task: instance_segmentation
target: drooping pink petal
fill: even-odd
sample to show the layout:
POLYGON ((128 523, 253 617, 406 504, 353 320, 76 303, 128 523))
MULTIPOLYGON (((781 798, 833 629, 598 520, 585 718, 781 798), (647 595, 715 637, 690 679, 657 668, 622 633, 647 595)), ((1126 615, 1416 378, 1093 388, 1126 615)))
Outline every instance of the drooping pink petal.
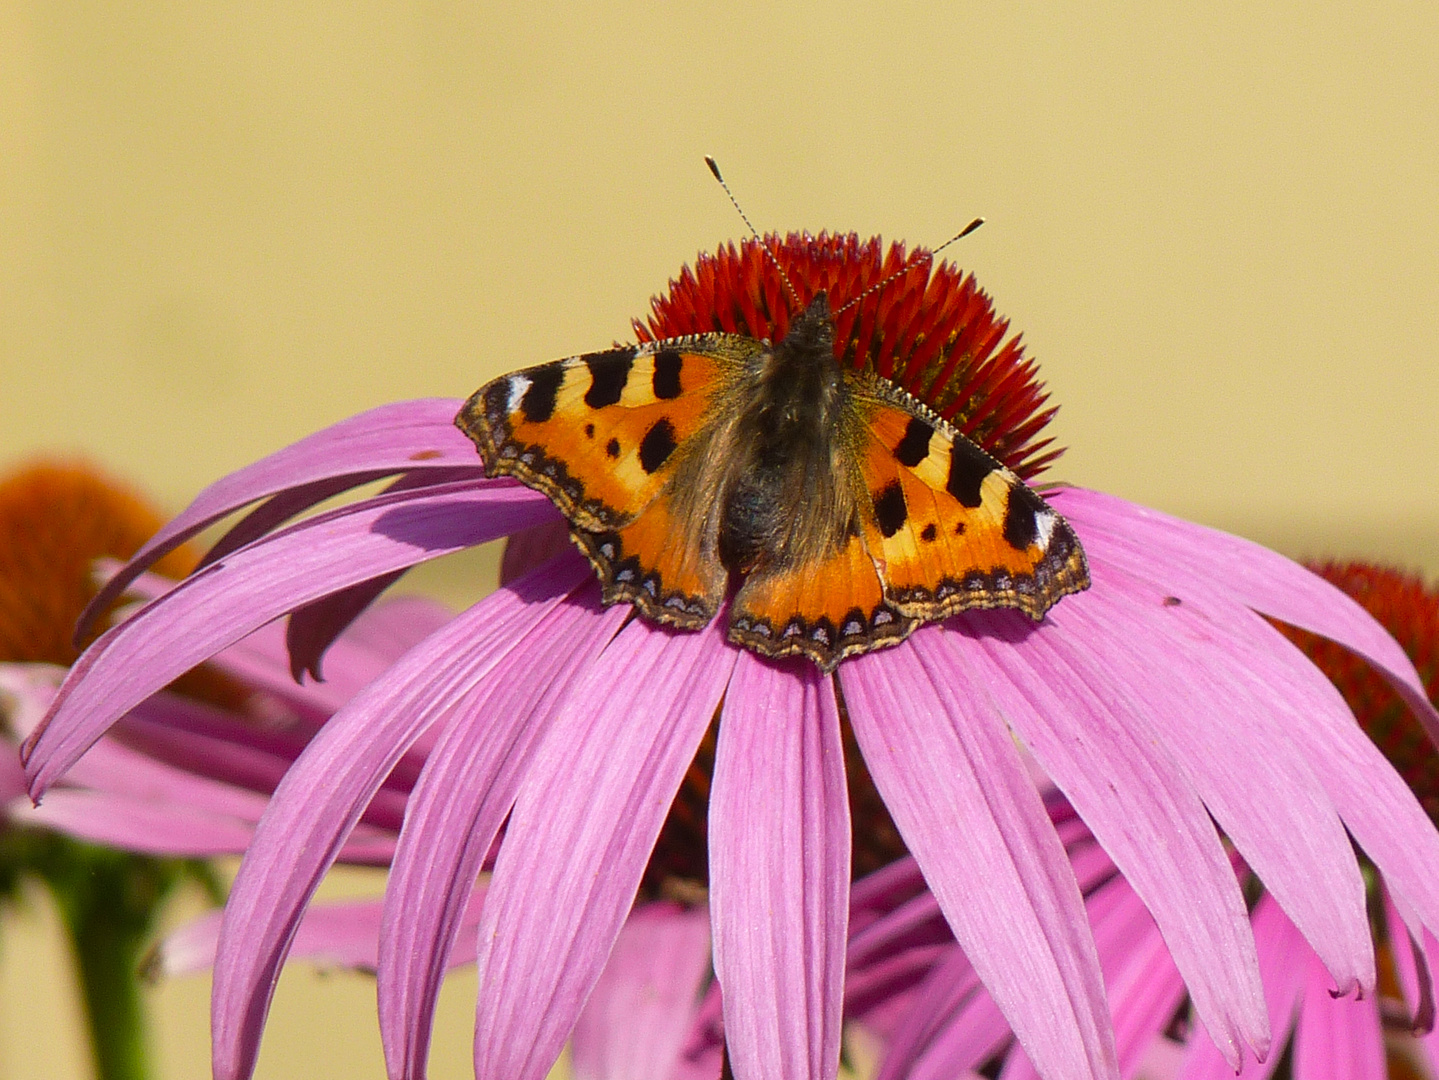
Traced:
POLYGON ((387 590, 401 578, 405 571, 401 570, 380 575, 325 596, 291 612, 286 624, 286 639, 291 675, 298 683, 306 672, 316 681, 323 681, 322 661, 327 651, 343 631, 387 590))
POLYGON ((1436 1024, 1434 974, 1439 968, 1439 938, 1421 927, 1417 939, 1406 931, 1406 922, 1412 922, 1412 917, 1402 915, 1388 889, 1382 888, 1389 946, 1402 996, 1408 1008, 1417 1042, 1418 1054, 1428 1066, 1430 1076, 1439 1068, 1439 1028, 1436 1024), (1423 941, 1421 947, 1415 941, 1423 941))
POLYGON ((1255 678, 1262 678, 1266 690, 1286 706, 1292 718, 1284 730, 1293 745, 1292 753, 1314 771, 1349 832, 1384 875, 1387 885, 1428 928, 1439 929, 1439 881, 1432 869, 1439 864, 1439 834, 1409 787, 1359 726, 1337 689, 1292 642, 1262 620, 1226 620, 1226 630, 1236 650, 1263 660, 1255 665, 1255 678))
MULTIPOLYGON (((164 526, 97 595, 82 617, 77 635, 87 632, 96 617, 121 596, 133 576, 212 523, 258 499, 314 485, 311 495, 323 499, 353 486, 397 472, 474 465, 477 461, 474 445, 453 426, 460 400, 433 398, 386 404, 339 422, 216 481, 200 493, 187 508, 164 526)), ((291 514, 319 500, 312 498, 287 509, 291 514)))
MULTIPOLYGON (((1270 894, 1264 893, 1256 905, 1252 917, 1268 1016, 1274 1047, 1283 1047, 1291 1031, 1299 1001, 1303 993, 1310 960, 1315 954, 1270 894)), ((1237 1073, 1203 1031, 1196 1030, 1190 1035, 1189 1046, 1178 1080, 1233 1080, 1237 1073)), ((1272 1051, 1261 1063, 1246 1055, 1237 1080, 1264 1080, 1272 1074, 1284 1055, 1272 1051)))
POLYGON ((119 716, 199 662, 294 607, 355 582, 502 536, 552 512, 546 498, 525 488, 477 488, 461 485, 420 495, 405 492, 317 516, 256 543, 190 578, 96 641, 73 666, 46 719, 23 746, 32 795, 38 798, 119 716))
MULTIPOLYGON (((1149 911, 1125 879, 1116 877, 1087 898, 1086 906, 1094 932, 1113 1015, 1121 1076, 1133 1076, 1153 1043, 1162 1036, 1185 997, 1185 986, 1149 911)), ((1002 1072, 1004 1080, 1028 1080, 1037 1074, 1020 1048, 1015 1049, 1002 1072)))
POLYGON ((129 795, 61 788, 53 792, 41 807, 33 807, 24 799, 7 806, 7 816, 14 824, 52 829, 89 842, 132 851, 170 857, 206 857, 243 853, 252 836, 254 823, 177 803, 139 799, 129 795))
MULTIPOLYGON (((963 952, 951 942, 948 953, 933 963, 924 984, 912 997, 902 1021, 893 1028, 877 1080, 936 1080, 975 1068, 999 1050, 1010 1036, 1009 1026, 983 988, 963 952)), ((1058 823, 1062 834, 1069 834, 1067 848, 1081 893, 1086 894, 1115 875, 1115 865, 1063 802, 1050 804, 1051 820, 1058 814, 1070 815, 1058 823)), ((864 935, 865 943, 889 918, 864 935)), ((862 941, 852 940, 852 957, 862 941)), ((1103 942, 1098 942, 1104 967, 1103 942)))
POLYGON ((915 1004, 890 1038, 875 1080, 931 1080, 976 1068, 1005 1045, 1012 1037, 1009 1024, 979 980, 978 974, 960 947, 952 946, 934 965, 914 997, 915 1004))
POLYGON ((251 687, 263 690, 299 708, 327 718, 408 649, 449 620, 455 614, 445 606, 418 596, 385 597, 359 615, 330 647, 325 658, 325 683, 296 683, 290 669, 290 657, 287 641, 288 623, 270 623, 217 654, 209 661, 251 687))
POLYGON ((306 902, 368 802, 403 752, 428 726, 468 699, 504 658, 584 580, 588 571, 577 561, 559 561, 489 596, 406 653, 386 674, 368 686, 322 728, 277 789, 236 878, 226 910, 212 997, 212 1050, 215 1076, 221 1080, 239 1080, 250 1075, 276 977, 306 902))
POLYGON ((386 920, 381 948, 378 986, 380 1025, 391 1076, 424 1076, 435 1004, 474 881, 510 809, 534 751, 579 675, 603 650, 630 613, 623 604, 600 609, 597 586, 592 583, 521 644, 462 710, 457 709, 431 751, 411 797, 386 895, 386 920))
POLYGON ((668 809, 724 690, 736 653, 724 644, 718 623, 694 633, 672 632, 638 620, 631 622, 580 679, 535 756, 518 797, 494 871, 482 919, 478 959, 479 989, 475 1050, 476 1076, 537 1080, 550 1068, 601 970, 628 911, 668 809))
POLYGON ((702 989, 709 975, 710 921, 704 908, 686 909, 667 901, 635 907, 619 935, 605 967, 575 1025, 571 1042, 571 1068, 575 1080, 666 1080, 677 1065, 683 1043, 694 1020, 702 989))
POLYGON ((1383 1039, 1376 996, 1334 995, 1332 979, 1316 957, 1311 957, 1295 1034, 1293 1072, 1294 1080, 1384 1080, 1387 1076, 1383 1039))
MULTIPOLYGON (((1067 633, 1068 624, 1051 617, 1038 629, 1016 613, 982 613, 946 624, 959 632, 936 635, 973 695, 985 693, 1073 804, 1155 915, 1190 986, 1199 1016, 1237 1066, 1241 1043, 1267 1047, 1267 1031, 1253 942, 1243 898, 1212 823, 1186 772, 1162 741, 1147 733, 1146 707, 1157 707, 1134 693, 1127 677, 1129 665, 1109 649, 1123 650, 1126 635, 1084 638, 1067 633)), ((1174 707, 1161 696, 1156 706, 1174 707)))
POLYGON ((849 660, 839 670, 856 738, 878 789, 940 903, 957 939, 1045 1077, 1117 1077, 1117 1062, 1097 958, 1069 862, 998 712, 977 693, 954 694, 949 653, 928 641, 937 630, 917 632, 906 646, 849 660))
MULTIPOLYGON (((332 475, 318 481, 287 489, 265 500, 228 529, 203 555, 196 567, 200 569, 249 544, 317 505, 362 483, 389 475, 387 471, 353 475, 332 475)), ((397 480, 385 486, 382 493, 404 489, 413 489, 462 481, 485 481, 483 468, 476 465, 469 467, 422 468, 402 474, 397 480)))
MULTIPOLYGON (((314 903, 307 908, 287 955, 287 962, 306 960, 322 965, 373 971, 376 967, 383 905, 378 900, 314 903)), ((190 921, 163 939, 155 951, 153 968, 155 975, 174 976, 204 970, 214 965, 224 911, 217 910, 190 921)), ((477 926, 485 888, 475 889, 463 920, 471 930, 477 926)), ((473 962, 473 948, 455 957, 456 964, 473 962)))
MULTIPOLYGON (((1234 640, 1233 619, 1222 618, 1202 595, 1174 605, 1165 594, 1096 556, 1090 558, 1095 587, 1056 613, 1051 625, 1069 653, 1103 658, 1094 677, 1110 672, 1118 689, 1139 703, 1134 725, 1166 748, 1227 835, 1345 986, 1373 988, 1374 959, 1365 906, 1364 886, 1351 844, 1318 771, 1296 740, 1295 730, 1313 725, 1313 718, 1275 685, 1284 653, 1234 640), (1251 772, 1256 758, 1264 762, 1264 783, 1255 783, 1251 772)), ((1247 617, 1248 625, 1265 626, 1258 618, 1247 617)))
POLYGON ((1433 738, 1439 744, 1439 714, 1424 692, 1424 685, 1402 648, 1366 610, 1336 587, 1295 562, 1250 541, 1094 491, 1066 487, 1052 493, 1055 505, 1070 519, 1090 555, 1105 558, 1158 585, 1200 595, 1222 594, 1255 610, 1336 641, 1368 659, 1386 675, 1433 738))
POLYGON ((831 679, 806 661, 777 665, 741 652, 727 690, 721 715, 709 809, 710 898, 716 976, 724 992, 726 1040, 736 1080, 831 1080, 838 1069, 850 866, 850 826, 840 722, 831 679))

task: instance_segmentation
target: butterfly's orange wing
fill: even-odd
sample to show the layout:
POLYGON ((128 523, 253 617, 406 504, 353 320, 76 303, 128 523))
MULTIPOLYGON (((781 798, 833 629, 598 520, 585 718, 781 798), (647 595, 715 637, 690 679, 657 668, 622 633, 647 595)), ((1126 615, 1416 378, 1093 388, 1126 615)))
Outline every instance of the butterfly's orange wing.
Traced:
POLYGON ((691 628, 707 624, 723 598, 726 570, 701 546, 696 523, 670 497, 677 468, 703 451, 706 438, 745 359, 762 348, 761 343, 737 336, 714 334, 621 348, 557 361, 502 376, 474 393, 455 421, 476 442, 489 475, 511 475, 549 496, 572 524, 572 535, 600 575, 606 602, 632 601, 653 619, 691 628))
POLYGON ((878 571, 859 534, 851 534, 835 552, 817 553, 815 558, 779 572, 752 572, 735 597, 728 636, 730 640, 770 657, 804 654, 830 672, 843 658, 904 640, 919 622, 903 615, 886 601, 878 571))
POLYGON ((1013 473, 943 421, 893 387, 874 380, 865 391, 857 381, 857 407, 865 419, 857 451, 859 471, 868 495, 863 541, 878 568, 886 599, 903 615, 927 622, 968 609, 1014 607, 1037 620, 1063 596, 1089 587, 1089 575, 1082 548, 1069 525, 1013 473))

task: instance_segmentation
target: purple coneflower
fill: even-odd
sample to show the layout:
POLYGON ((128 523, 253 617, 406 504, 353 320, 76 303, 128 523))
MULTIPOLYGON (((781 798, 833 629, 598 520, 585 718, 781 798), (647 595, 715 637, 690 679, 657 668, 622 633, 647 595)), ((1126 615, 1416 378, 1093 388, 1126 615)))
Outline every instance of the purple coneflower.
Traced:
MULTIPOLYGON (((592 572, 568 551, 504 586, 412 648, 327 722, 278 787, 235 882, 220 935, 212 1005, 215 1075, 249 1076, 275 979, 313 888, 395 766, 422 735, 434 743, 410 797, 387 891, 378 961, 380 1018, 391 1076, 422 1076, 434 998, 481 865, 503 838, 480 918, 475 1068, 480 1077, 539 1078, 551 1066, 597 981, 639 889, 677 788, 718 715, 707 823, 707 886, 727 1054, 736 1077, 832 1077, 839 1058, 852 850, 843 747, 847 723, 874 784, 967 959, 1043 1076, 1114 1077, 1119 1066, 1098 957, 1075 873, 1014 741, 1026 744, 1148 907, 1190 991, 1196 1015, 1232 1064, 1271 1045, 1256 950, 1242 894, 1216 823, 1313 946, 1341 993, 1373 990, 1376 970, 1352 834, 1420 925, 1439 928, 1439 833, 1320 672, 1259 613, 1334 639, 1375 663, 1430 726, 1439 723, 1405 654, 1364 610, 1309 571, 1258 546, 1094 492, 1061 488, 1048 496, 1083 541, 1094 587, 1064 600, 1037 625, 1015 612, 965 613, 823 675, 811 663, 770 663, 728 644, 718 626, 682 634, 601 606, 592 572)), ((331 427, 213 484, 147 545, 112 589, 176 543, 259 499, 191 578, 97 641, 75 665, 48 719, 27 744, 31 793, 41 796, 113 721, 180 673, 284 614, 295 671, 317 672, 323 650, 350 618, 412 564, 558 520, 547 499, 508 480, 487 480, 446 399, 386 405, 331 427), (397 475, 386 492, 284 527, 294 515, 352 485, 397 475)), ((1044 464, 1042 394, 1022 353, 973 281, 917 252, 843 236, 767 240, 804 305, 822 288, 836 309, 894 270, 906 271, 838 319, 836 357, 890 376, 1023 477, 1044 464)), ((794 312, 757 240, 699 260, 656 305, 642 338, 719 329, 777 338, 794 312)))

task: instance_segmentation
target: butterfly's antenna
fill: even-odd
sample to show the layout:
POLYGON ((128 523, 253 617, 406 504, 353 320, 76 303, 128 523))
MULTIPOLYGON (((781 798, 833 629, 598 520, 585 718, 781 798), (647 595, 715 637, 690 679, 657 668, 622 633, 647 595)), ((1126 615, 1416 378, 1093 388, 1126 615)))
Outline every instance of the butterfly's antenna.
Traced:
POLYGON ((711 172, 722 187, 737 212, 758 242, 760 247, 777 271, 791 300, 797 309, 801 306, 798 295, 785 271, 774 254, 750 221, 723 177, 713 156, 705 155, 704 159, 711 172))
MULTIPOLYGON (((907 265, 873 285, 834 311, 835 316, 860 302, 869 295, 881 289, 890 282, 908 272, 912 268, 907 265)), ((985 222, 985 218, 979 217, 970 222, 967 226, 954 236, 928 253, 928 258, 932 261, 934 257, 946 248, 978 229, 985 222)))

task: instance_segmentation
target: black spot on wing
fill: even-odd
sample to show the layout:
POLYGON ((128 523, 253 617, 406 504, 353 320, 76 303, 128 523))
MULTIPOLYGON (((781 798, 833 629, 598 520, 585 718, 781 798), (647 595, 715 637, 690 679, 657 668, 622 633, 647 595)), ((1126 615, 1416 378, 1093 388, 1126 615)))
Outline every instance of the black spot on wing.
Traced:
POLYGON ((898 481, 891 481, 875 496, 874 503, 877 522, 884 537, 892 537, 905 523, 907 516, 907 508, 902 488, 898 481))
POLYGON ((648 430, 642 439, 639 448, 639 462, 645 473, 652 474, 661 467, 677 447, 674 427, 668 418, 661 418, 648 430))
POLYGON ((978 447, 964 438, 956 438, 951 449, 951 459, 946 488, 960 503, 968 508, 977 508, 982 503, 981 486, 984 480, 995 467, 994 462, 978 447))
POLYGON ((681 392, 681 372, 683 364, 682 354, 672 349, 664 349, 655 354, 653 380, 653 392, 658 399, 669 400, 678 397, 681 392))
POLYGON ((617 439, 611 438, 606 445, 606 453, 611 458, 618 458, 620 454, 620 445, 617 439))
POLYGON ((1025 487, 1017 483, 1009 489, 1004 526, 1004 538, 1015 550, 1024 551, 1038 539, 1036 513, 1040 508, 1039 500, 1025 487))
POLYGON ((591 376, 591 385, 583 400, 590 408, 597 409, 616 404, 621 399, 634 359, 632 351, 626 350, 591 355, 584 359, 591 376))
POLYGON ((534 423, 547 422, 553 414, 558 391, 564 379, 564 369, 560 363, 552 363, 533 369, 526 377, 531 381, 520 402, 520 409, 526 421, 534 423))
POLYGON ((928 456, 931 438, 934 430, 932 425, 918 417, 912 417, 900 442, 894 451, 896 459, 903 465, 910 468, 917 466, 928 456))
POLYGON ((925 542, 934 542, 937 538, 938 533, 936 524, 931 522, 925 526, 920 535, 925 542))

